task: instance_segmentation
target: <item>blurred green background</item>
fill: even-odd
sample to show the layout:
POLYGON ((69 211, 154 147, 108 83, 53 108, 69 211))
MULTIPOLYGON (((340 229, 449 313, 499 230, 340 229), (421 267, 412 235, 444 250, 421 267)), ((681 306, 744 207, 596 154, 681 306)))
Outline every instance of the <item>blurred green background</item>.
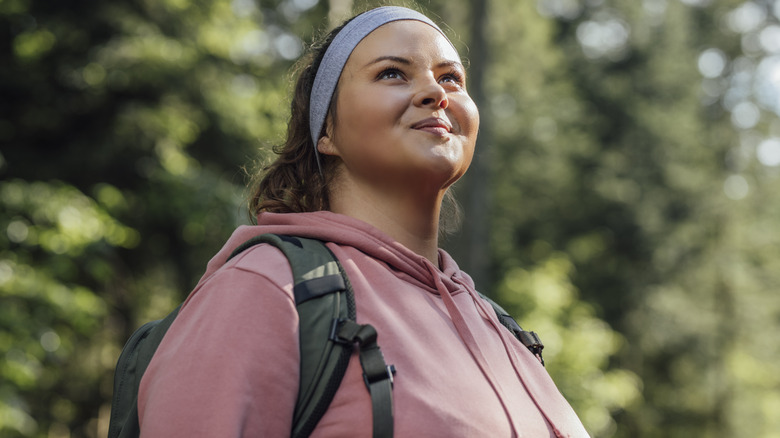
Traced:
MULTIPOLYGON (((780 0, 422 0, 417 7, 439 20, 470 65, 469 90, 481 108, 482 123, 475 165, 455 189, 467 213, 463 230, 443 243, 475 278, 480 289, 509 307, 523 326, 542 335, 548 368, 594 437, 780 437, 780 223, 780 0)), ((235 226, 249 221, 243 202, 247 170, 266 159, 285 131, 292 64, 312 35, 377 2, 342 0, 74 0, 64 1, 0 0, 0 437, 101 437, 107 432, 114 363, 126 338, 143 322, 163 316, 185 296, 235 226)))

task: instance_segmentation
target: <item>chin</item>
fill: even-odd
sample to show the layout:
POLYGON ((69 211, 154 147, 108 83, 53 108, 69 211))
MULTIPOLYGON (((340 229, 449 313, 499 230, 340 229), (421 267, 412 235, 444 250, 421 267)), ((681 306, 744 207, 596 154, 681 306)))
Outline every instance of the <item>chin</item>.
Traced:
POLYGON ((462 175, 469 166, 473 155, 472 153, 466 154, 463 147, 450 141, 442 145, 431 150, 430 165, 443 171, 448 171, 448 173, 459 173, 462 175))
POLYGON ((446 188, 454 183, 463 176, 468 168, 468 164, 463 162, 462 160, 449 160, 443 158, 428 164, 427 170, 431 178, 442 182, 442 188, 446 188))

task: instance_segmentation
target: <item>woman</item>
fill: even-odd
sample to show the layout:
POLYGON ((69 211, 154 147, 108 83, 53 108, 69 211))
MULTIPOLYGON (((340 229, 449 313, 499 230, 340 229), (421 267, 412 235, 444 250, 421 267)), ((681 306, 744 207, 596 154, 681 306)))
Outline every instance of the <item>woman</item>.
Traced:
MULTIPOLYGON (((479 122, 478 112, 466 89, 465 72, 457 51, 438 27, 423 15, 405 8, 385 7, 363 13, 328 35, 298 79, 286 143, 279 157, 263 177, 251 203, 259 225, 239 228, 211 262, 160 346, 142 381, 138 405, 142 436, 289 436, 298 388, 298 318, 291 288, 292 276, 287 259, 275 248, 261 244, 226 262, 228 254, 250 237, 267 232, 322 239, 342 263, 355 291, 358 322, 375 326, 385 358, 398 369, 393 388, 394 436, 498 437, 587 436, 584 428, 536 358, 499 324, 490 306, 479 297, 471 280, 438 245, 440 209, 449 187, 464 174, 472 159, 479 122)), ((357 355, 353 356, 336 395, 311 436, 322 437, 372 436, 371 398, 364 383, 357 355)))

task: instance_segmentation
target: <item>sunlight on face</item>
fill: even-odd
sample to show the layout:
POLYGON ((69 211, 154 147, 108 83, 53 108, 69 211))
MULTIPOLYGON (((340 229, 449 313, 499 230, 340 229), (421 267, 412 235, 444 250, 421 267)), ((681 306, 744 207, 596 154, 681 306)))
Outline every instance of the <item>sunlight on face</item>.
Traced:
POLYGON ((353 180, 376 186, 439 190, 448 187, 465 173, 472 159, 479 122, 476 106, 466 91, 465 72, 457 52, 445 37, 429 25, 417 21, 407 20, 385 24, 370 34, 353 51, 340 78, 336 98, 336 121, 328 124, 327 134, 320 142, 320 152, 341 157, 343 170, 353 180))

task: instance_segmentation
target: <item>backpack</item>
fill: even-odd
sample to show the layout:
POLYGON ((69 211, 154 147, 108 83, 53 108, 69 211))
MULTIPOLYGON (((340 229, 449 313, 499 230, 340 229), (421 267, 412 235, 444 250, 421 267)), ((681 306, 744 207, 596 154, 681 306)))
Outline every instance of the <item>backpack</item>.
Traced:
MULTIPOLYGON (((357 324, 354 294, 345 270, 329 249, 319 240, 271 234, 264 234, 248 240, 233 251, 227 260, 260 243, 271 244, 282 251, 290 263, 294 281, 293 291, 300 322, 300 387, 293 417, 292 437, 308 437, 328 408, 345 374, 350 357, 357 350, 363 370, 363 377, 371 396, 374 438, 393 436, 392 386, 395 367, 386 364, 377 342, 377 331, 369 324, 357 324)), ((163 319, 146 323, 134 332, 123 348, 116 366, 108 438, 138 437, 140 433, 137 405, 138 391, 141 379, 163 337, 178 314, 181 305, 163 319)), ((541 358, 542 343, 534 332, 525 332, 506 311, 493 301, 480 294, 494 309, 501 323, 508 329, 544 364, 541 358)))

